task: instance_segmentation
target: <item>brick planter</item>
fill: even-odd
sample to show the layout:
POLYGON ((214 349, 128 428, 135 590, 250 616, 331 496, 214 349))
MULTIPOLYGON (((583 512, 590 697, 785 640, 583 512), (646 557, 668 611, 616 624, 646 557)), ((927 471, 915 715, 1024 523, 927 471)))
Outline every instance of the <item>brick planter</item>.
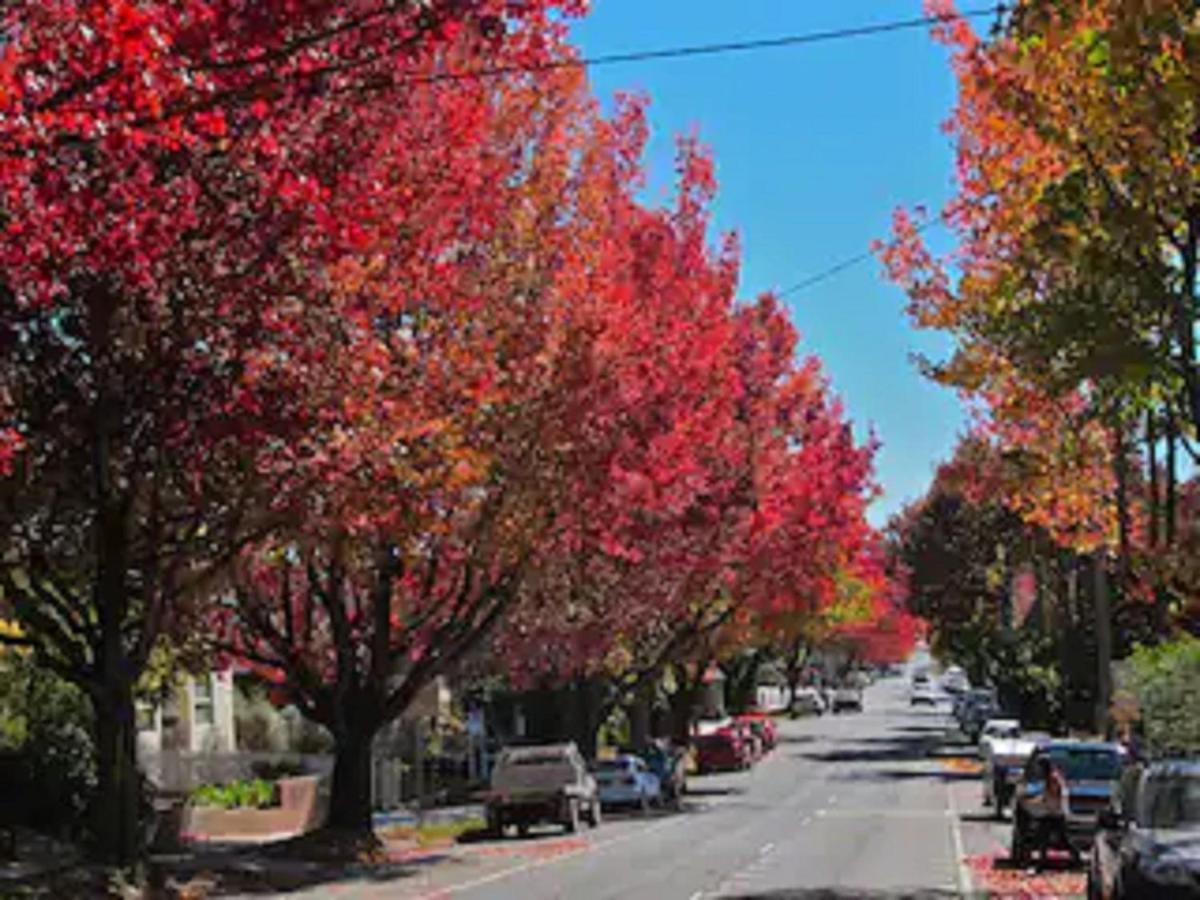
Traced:
POLYGON ((278 782, 280 805, 263 809, 245 808, 226 809, 217 807, 188 804, 183 813, 181 826, 184 837, 191 840, 218 841, 250 841, 286 835, 295 835, 316 829, 324 823, 327 810, 327 799, 319 776, 311 775, 282 779, 278 782))

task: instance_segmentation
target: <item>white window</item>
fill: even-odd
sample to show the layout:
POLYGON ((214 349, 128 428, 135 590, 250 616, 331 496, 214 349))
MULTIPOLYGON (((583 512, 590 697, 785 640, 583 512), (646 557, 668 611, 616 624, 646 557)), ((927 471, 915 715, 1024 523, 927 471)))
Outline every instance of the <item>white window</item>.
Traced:
POLYGON ((211 676, 205 675, 194 680, 193 687, 193 722, 200 725, 212 725, 215 721, 215 716, 213 698, 213 689, 211 676))

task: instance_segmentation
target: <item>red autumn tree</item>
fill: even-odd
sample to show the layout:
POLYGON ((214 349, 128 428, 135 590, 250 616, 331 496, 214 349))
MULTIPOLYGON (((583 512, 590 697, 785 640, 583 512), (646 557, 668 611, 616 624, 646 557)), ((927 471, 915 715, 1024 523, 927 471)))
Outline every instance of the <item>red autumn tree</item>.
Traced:
MULTIPOLYGON (((642 130, 638 105, 624 106, 613 120, 601 118, 579 72, 564 70, 525 79, 508 79, 490 88, 479 120, 483 138, 471 154, 484 160, 455 195, 415 209, 408 197, 420 194, 428 150, 397 157, 394 173, 385 154, 375 154, 362 177, 376 181, 375 166, 385 167, 393 201, 380 204, 361 255, 346 260, 335 270, 342 333, 331 333, 324 350, 332 402, 306 444, 296 470, 308 506, 300 523, 245 557, 219 619, 233 654, 254 663, 303 713, 331 730, 336 746, 329 825, 361 832, 370 830, 370 743, 379 730, 403 712, 420 689, 476 645, 513 606, 520 586, 540 576, 577 520, 575 502, 604 482, 599 446, 609 446, 588 413, 609 389, 620 344, 635 330, 603 303, 610 274, 631 251, 624 227, 632 202, 642 130), (442 235, 442 246, 430 248, 431 235, 442 235)), ((607 422, 612 441, 631 443, 634 426, 616 419, 607 422)), ((561 614, 560 598, 545 595, 543 616, 561 614)))
POLYGON ((297 440, 341 402, 322 383, 326 337, 348 310, 330 290, 330 274, 369 244, 364 225, 378 190, 394 203, 388 184, 362 179, 359 161, 380 149, 395 173, 404 165, 404 141, 438 144, 409 203, 453 205, 479 169, 443 169, 456 150, 475 145, 488 94, 482 85, 414 89, 454 68, 538 61, 553 33, 544 4, 375 3, 364 0, 224 0, 220 2, 18 2, 4 5, 0 76, 0 330, 3 372, 0 468, 12 472, 0 487, 4 604, 19 621, 38 659, 87 691, 96 712, 98 850, 108 859, 127 863, 137 851, 138 786, 135 766, 132 688, 160 634, 243 546, 287 519, 286 504, 310 469, 296 459, 297 440))

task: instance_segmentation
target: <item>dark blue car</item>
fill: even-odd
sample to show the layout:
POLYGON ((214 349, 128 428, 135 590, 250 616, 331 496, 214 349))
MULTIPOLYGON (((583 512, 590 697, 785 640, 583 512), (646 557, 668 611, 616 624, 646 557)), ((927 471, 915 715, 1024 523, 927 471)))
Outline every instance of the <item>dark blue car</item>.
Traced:
POLYGON ((1101 828, 1093 845, 1088 875, 1088 898, 1144 898, 1158 900, 1193 900, 1200 897, 1200 759, 1156 762, 1147 766, 1132 767, 1122 779, 1111 809, 1101 815, 1101 828))

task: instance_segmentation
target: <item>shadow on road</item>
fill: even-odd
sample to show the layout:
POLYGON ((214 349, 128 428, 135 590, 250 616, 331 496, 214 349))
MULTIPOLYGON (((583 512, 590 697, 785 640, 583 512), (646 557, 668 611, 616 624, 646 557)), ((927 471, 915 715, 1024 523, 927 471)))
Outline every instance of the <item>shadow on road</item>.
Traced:
POLYGON ((888 768, 859 773, 854 776, 855 780, 905 781, 910 780, 939 780, 945 782, 976 781, 980 778, 978 773, 951 770, 907 769, 888 768))
POLYGON ((777 738, 777 744, 795 744, 810 743, 817 739, 813 736, 809 735, 779 735, 777 738))
POLYGON ((744 794, 746 792, 744 787, 732 787, 734 786, 720 787, 714 786, 700 787, 694 786, 694 782, 689 784, 685 795, 690 798, 695 797, 712 797, 738 795, 744 794))
POLYGON ((960 813, 958 817, 961 822, 969 823, 1004 824, 1009 819, 997 819, 993 813, 989 811, 988 812, 972 813, 960 813))
MULTIPOLYGON (((329 885, 343 891, 350 890, 352 896, 354 883, 375 885, 402 881, 418 875, 421 869, 445 861, 447 853, 431 850, 412 854, 399 861, 365 864, 289 862, 252 857, 235 862, 229 861, 222 867, 154 867, 149 874, 152 890, 166 890, 165 896, 192 896, 213 897, 259 895, 276 895, 329 885)), ((105 893, 92 894, 82 891, 66 893, 52 893, 47 896, 109 896, 105 893)))
POLYGON ((955 892, 939 890, 905 889, 876 891, 851 888, 806 888, 802 889, 789 889, 757 893, 726 895, 726 900, 945 900, 961 896, 955 892))
POLYGON ((796 753, 795 757, 821 763, 884 762, 908 761, 928 758, 925 749, 910 743, 889 743, 881 747, 865 746, 856 741, 854 749, 846 749, 809 753, 796 753))

